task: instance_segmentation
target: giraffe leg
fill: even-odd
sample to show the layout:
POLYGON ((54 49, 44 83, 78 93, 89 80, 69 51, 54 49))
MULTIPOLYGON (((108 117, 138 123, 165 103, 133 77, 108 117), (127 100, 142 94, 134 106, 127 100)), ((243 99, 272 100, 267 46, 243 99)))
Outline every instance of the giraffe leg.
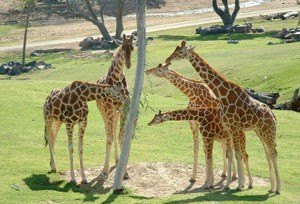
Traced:
POLYGON ((199 143, 199 122, 189 121, 190 127, 192 131, 193 137, 194 155, 193 163, 192 176, 189 181, 191 182, 195 182, 196 181, 196 177, 198 161, 199 143))
POLYGON ((228 163, 227 158, 227 146, 225 142, 223 141, 222 140, 221 145, 223 156, 223 171, 221 175, 221 177, 226 178, 227 176, 228 163))
POLYGON ((116 131, 113 128, 117 125, 114 125, 115 121, 114 122, 115 117, 114 116, 115 112, 112 105, 108 103, 99 103, 98 101, 97 105, 98 109, 99 109, 102 116, 105 124, 106 140, 106 150, 104 166, 102 171, 99 177, 100 177, 101 180, 103 180, 107 179, 109 172, 109 164, 110 158, 111 146, 113 142, 115 136, 114 132, 116 131))
POLYGON ((251 189, 253 188, 253 181, 252 176, 250 170, 248 159, 249 158, 247 153, 246 150, 246 142, 245 133, 243 132, 240 133, 241 145, 241 151, 243 163, 244 163, 247 169, 248 176, 249 182, 248 188, 251 189))
POLYGON ((256 132, 260 139, 263 144, 269 168, 269 171, 271 183, 271 190, 270 188, 269 192, 275 192, 279 194, 278 188, 278 186, 280 191, 280 184, 278 171, 277 162, 277 154, 275 140, 275 136, 271 134, 267 135, 267 133, 266 132, 262 133, 262 132, 258 131, 256 132), (276 181, 279 181, 278 184, 276 181), (269 139, 272 138, 271 140, 269 139), (276 161, 276 165, 275 163, 276 161), (275 173, 274 171, 275 169, 275 173), (275 179, 276 176, 276 180, 275 179))
MULTIPOLYGON (((120 129, 118 137, 120 152, 122 149, 124 137, 125 126, 126 118, 126 114, 128 113, 121 113, 120 116, 120 129)), ((123 179, 130 179, 130 175, 128 173, 127 168, 127 166, 124 174, 123 179)))
POLYGON ((82 184, 86 184, 87 182, 86 176, 84 171, 83 158, 83 139, 85 130, 87 125, 87 121, 82 121, 77 125, 79 125, 79 129, 78 134, 79 138, 78 139, 78 150, 80 162, 80 166, 81 180, 82 178, 81 182, 82 184))
MULTIPOLYGON (((226 184, 225 185, 224 190, 229 190, 230 188, 229 186, 232 180, 232 175, 231 177, 232 173, 231 175, 232 168, 231 170, 232 167, 235 168, 233 161, 233 153, 232 144, 232 140, 229 136, 226 140, 226 147, 225 145, 226 151, 226 159, 228 159, 228 166, 227 164, 228 171, 228 175, 226 180, 226 184)), ((235 169, 234 170, 235 172, 235 169)))
POLYGON ((272 138, 272 140, 267 144, 265 141, 265 148, 269 149, 268 150, 270 161, 270 167, 268 167, 272 170, 270 170, 271 184, 271 192, 275 192, 276 194, 280 194, 280 187, 281 187, 279 174, 277 162, 277 156, 278 154, 276 148, 275 137, 274 135, 276 134, 270 134, 272 135, 268 138, 272 138))
POLYGON ((70 166, 70 170, 71 182, 76 183, 75 175, 74 171, 73 156, 74 149, 73 148, 73 132, 74 124, 66 124, 66 128, 68 137, 68 148, 69 154, 70 166))
MULTIPOLYGON (((205 146, 204 149, 205 153, 206 165, 206 181, 204 187, 205 189, 209 189, 214 188, 214 183, 213 166, 212 152, 213 150, 213 140, 211 138, 205 139, 207 138, 203 139, 203 142, 205 146)), ((204 137, 206 136, 204 135, 203 135, 204 137)))
POLYGON ((234 133, 233 135, 232 133, 233 138, 233 142, 234 146, 235 156, 237 163, 238 180, 238 185, 237 190, 238 190, 242 191, 243 189, 244 181, 243 176, 243 172, 242 157, 240 149, 240 140, 239 135, 238 133, 234 133))
POLYGON ((62 123, 58 121, 57 121, 52 120, 47 122, 45 129, 46 138, 49 146, 50 156, 50 165, 51 169, 50 171, 51 173, 55 173, 57 171, 54 159, 54 148, 56 137, 60 128, 60 127, 62 123))

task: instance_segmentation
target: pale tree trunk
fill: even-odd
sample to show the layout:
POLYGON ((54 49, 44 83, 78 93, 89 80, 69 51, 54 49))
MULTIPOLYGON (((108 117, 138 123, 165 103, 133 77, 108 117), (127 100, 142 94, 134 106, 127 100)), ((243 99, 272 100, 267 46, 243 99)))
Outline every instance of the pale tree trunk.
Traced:
POLYGON ((136 17, 137 25, 138 47, 138 58, 136 68, 136 73, 133 94, 130 104, 129 114, 126 121, 125 126, 124 140, 120 157, 117 166, 114 180, 113 191, 115 193, 119 193, 123 191, 122 180, 123 182, 123 177, 125 173, 128 161, 130 150, 131 145, 131 141, 133 134, 137 117, 139 107, 140 97, 143 85, 144 77, 145 62, 146 48, 146 37, 145 39, 146 31, 145 23, 146 19, 145 12, 146 4, 146 0, 136 0, 136 17))
POLYGON ((240 9, 239 0, 235 0, 235 6, 233 11, 231 15, 230 12, 228 2, 228 0, 222 0, 222 1, 224 8, 224 9, 219 8, 217 2, 217 0, 212 0, 213 9, 222 20, 223 21, 223 25, 228 26, 234 25, 233 24, 234 22, 238 13, 239 9, 240 9))

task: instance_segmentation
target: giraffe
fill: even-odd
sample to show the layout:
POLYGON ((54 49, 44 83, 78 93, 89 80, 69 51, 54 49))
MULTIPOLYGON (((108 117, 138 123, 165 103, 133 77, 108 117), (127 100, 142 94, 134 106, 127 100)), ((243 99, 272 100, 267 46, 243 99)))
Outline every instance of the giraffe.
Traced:
POLYGON ((228 80, 214 69, 195 52, 193 46, 186 46, 186 42, 182 41, 181 45, 176 47, 172 54, 165 60, 168 63, 173 60, 188 59, 199 75, 219 99, 221 107, 222 122, 225 127, 233 139, 234 144, 235 156, 237 161, 238 177, 238 190, 242 190, 244 185, 243 174, 243 170, 241 162, 241 151, 240 153, 241 143, 239 137, 244 131, 253 130, 259 138, 263 145, 268 163, 271 182, 271 188, 268 192, 275 192, 276 194, 280 194, 280 181, 277 160, 278 154, 276 148, 276 119, 274 114, 268 106, 252 98, 238 85, 228 80))
POLYGON ((44 106, 45 134, 45 145, 49 144, 50 156, 50 164, 51 168, 50 172, 56 172, 56 167, 54 159, 54 146, 57 135, 62 123, 65 123, 68 137, 68 145, 70 165, 71 182, 76 182, 75 178, 73 160, 73 133, 74 125, 77 124, 79 125, 78 137, 79 135, 78 149, 80 160, 80 169, 82 181, 83 184, 87 183, 86 177, 84 172, 83 159, 83 138, 87 122, 88 110, 87 101, 98 100, 100 101, 108 97, 123 101, 127 100, 126 96, 120 92, 121 87, 105 84, 101 84, 78 81, 75 81, 65 88, 52 90, 50 94, 46 99, 44 106))
MULTIPOLYGON (((119 112, 120 107, 124 105, 124 102, 107 97, 103 100, 97 102, 97 106, 103 118, 105 123, 106 139, 106 153, 104 165, 100 178, 105 181, 109 173, 109 166, 111 146, 114 141, 114 152, 115 162, 117 165, 118 159, 118 150, 116 134, 117 124, 120 116, 120 130, 118 139, 119 141, 120 148, 122 147, 124 130, 123 125, 126 119, 126 113, 123 111, 119 112)), ((128 39, 123 33, 122 45, 120 45, 114 53, 112 61, 107 74, 102 78, 97 81, 97 83, 104 84, 119 85, 122 87, 121 92, 125 94, 129 99, 129 92, 127 86, 127 82, 123 70, 125 65, 129 69, 131 66, 131 54, 134 49, 133 44, 133 38, 132 34, 128 39)), ((124 176, 125 179, 129 178, 127 171, 124 176)))
MULTIPOLYGON (((160 64, 156 67, 146 70, 145 73, 159 77, 163 77, 170 81, 170 82, 190 99, 189 103, 187 108, 206 107, 219 107, 219 102, 212 92, 203 81, 196 80, 184 77, 175 71, 170 69, 169 68, 170 63, 165 64, 160 64)), ((196 180, 197 165, 198 161, 199 143, 199 122, 191 120, 189 122, 193 137, 194 157, 193 162, 192 177, 190 178, 190 182, 195 182, 196 180)), ((223 152, 223 170, 222 177, 226 177, 227 167, 226 148, 226 144, 221 143, 223 152)), ((233 178, 236 178, 235 166, 234 168, 233 178)))
MULTIPOLYGON (((169 112, 161 113, 161 111, 157 114, 154 117, 148 124, 149 126, 162 123, 168 121, 182 121, 180 120, 196 121, 200 124, 199 128, 202 135, 204 149, 206 164, 206 180, 203 188, 214 188, 213 163, 212 155, 213 149, 213 142, 216 140, 220 141, 224 144, 226 152, 229 152, 228 156, 228 166, 231 166, 232 158, 232 142, 232 138, 225 132, 221 122, 220 109, 216 107, 207 107, 189 108, 186 109, 173 111, 169 112)), ((226 187, 231 181, 231 177, 229 174, 227 178, 226 187)))

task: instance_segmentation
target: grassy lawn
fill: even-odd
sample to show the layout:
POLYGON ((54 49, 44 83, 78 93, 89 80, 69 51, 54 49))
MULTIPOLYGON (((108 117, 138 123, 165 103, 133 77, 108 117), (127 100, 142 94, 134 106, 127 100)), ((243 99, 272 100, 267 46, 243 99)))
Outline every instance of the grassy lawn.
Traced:
MULTIPOLYGON (((278 161, 282 185, 281 196, 268 195, 267 191, 269 187, 257 187, 241 192, 232 191, 228 192, 216 192, 177 194, 163 198, 146 198, 135 194, 129 189, 130 193, 118 196, 112 194, 111 189, 83 189, 69 183, 58 174, 46 174, 50 169, 48 148, 44 148, 44 125, 42 111, 42 107, 46 97, 52 89, 63 87, 75 80, 95 81, 106 73, 110 63, 110 59, 85 59, 73 58, 78 52, 59 54, 50 54, 38 57, 30 57, 26 60, 43 60, 48 63, 53 63, 56 69, 28 73, 6 80, 0 76, 0 139, 0 203, 79 203, 83 202, 106 203, 195 203, 199 202, 208 203, 234 203, 238 202, 243 203, 257 202, 264 203, 299 203, 300 154, 299 150, 300 142, 298 126, 300 126, 299 113, 288 111, 274 111, 278 121, 278 129, 277 140, 279 156, 278 161)), ((283 27, 295 27, 297 20, 292 20, 273 22, 268 22, 258 19, 246 19, 239 23, 251 20, 256 27, 261 26, 265 27, 268 32, 260 35, 243 35, 239 34, 206 36, 194 35, 195 27, 162 31, 149 34, 154 37, 154 41, 149 41, 147 47, 147 68, 151 68, 162 62, 175 48, 183 39, 197 47, 194 49, 210 64, 218 71, 244 88, 248 87, 260 92, 280 92, 279 102, 284 102, 290 98, 294 90, 299 87, 300 67, 300 56, 299 43, 271 45, 267 45, 268 42, 281 42, 273 36, 275 31, 279 31, 283 27), (237 39, 241 41, 237 45, 227 44, 227 39, 237 39)), ((135 138, 131 148, 130 163, 153 162, 175 162, 192 163, 192 142, 190 130, 186 123, 174 122, 148 128, 147 124, 158 110, 166 111, 185 108, 188 102, 187 98, 167 81, 163 79, 145 76, 142 102, 146 106, 151 108, 141 109, 135 138)), ((95 167, 104 164, 105 146, 105 134, 102 119, 96 107, 92 101, 89 105, 89 121, 84 140, 84 158, 86 167, 95 167)), ((265 157, 261 143, 253 132, 248 132, 247 137, 247 148, 250 166, 253 175, 267 178, 269 174, 265 157)), ((56 142, 56 164, 59 171, 69 171, 69 162, 67 148, 67 139, 64 126, 62 127, 56 142)), ((172 63, 171 68, 184 75, 195 78, 199 78, 197 74, 186 60, 172 63)), ((131 69, 125 71, 130 89, 132 89, 135 71, 136 55, 136 50, 133 55, 133 65, 131 69)), ((222 168, 222 154, 214 154, 214 166, 217 170, 222 168)), ((12 60, 21 56, 9 55, 0 55, 0 62, 12 60)), ((74 156, 75 168, 80 168, 76 147, 74 156)), ((205 164, 200 150, 199 160, 201 165, 205 164)), ((215 145, 216 152, 220 152, 220 145, 215 145)), ((77 145, 77 136, 74 134, 74 145, 77 145)))

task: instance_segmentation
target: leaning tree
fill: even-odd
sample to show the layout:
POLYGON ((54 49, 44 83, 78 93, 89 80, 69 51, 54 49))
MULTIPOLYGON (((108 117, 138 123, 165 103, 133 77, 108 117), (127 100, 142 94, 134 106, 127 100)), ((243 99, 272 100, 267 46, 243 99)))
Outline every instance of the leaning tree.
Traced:
POLYGON ((233 25, 234 22, 238 13, 240 8, 240 4, 239 0, 235 0, 234 7, 234 9, 231 15, 228 3, 228 0, 221 0, 221 1, 223 5, 222 7, 218 5, 218 4, 217 0, 212 0, 213 9, 222 20, 224 25, 226 26, 230 26, 233 25))

